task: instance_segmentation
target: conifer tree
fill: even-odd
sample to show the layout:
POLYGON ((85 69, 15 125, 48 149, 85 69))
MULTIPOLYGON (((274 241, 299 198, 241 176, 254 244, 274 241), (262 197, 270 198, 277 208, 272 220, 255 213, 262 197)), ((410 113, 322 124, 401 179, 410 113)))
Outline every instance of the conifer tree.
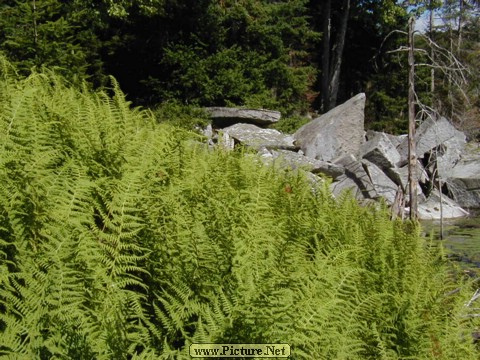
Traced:
POLYGON ((93 74, 98 72, 100 65, 95 53, 96 38, 88 26, 92 25, 89 21, 86 9, 78 7, 76 2, 73 4, 55 0, 14 1, 7 0, 0 4, 0 47, 22 73, 28 74, 32 68, 46 66, 62 73, 67 79, 74 81, 85 79, 88 73, 93 74))

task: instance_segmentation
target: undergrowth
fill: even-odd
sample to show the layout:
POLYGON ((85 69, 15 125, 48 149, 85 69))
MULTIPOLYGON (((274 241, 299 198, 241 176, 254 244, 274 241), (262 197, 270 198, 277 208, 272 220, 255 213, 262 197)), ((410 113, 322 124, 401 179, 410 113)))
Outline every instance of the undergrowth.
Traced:
POLYGON ((452 276, 442 251, 420 237, 416 224, 389 221, 385 208, 361 208, 349 195, 334 200, 324 184, 313 189, 302 174, 263 165, 253 157, 236 152, 208 149, 196 135, 168 124, 158 124, 149 112, 130 108, 114 79, 109 94, 71 87, 48 70, 20 80, 6 60, 0 59, 0 357, 7 359, 190 359, 188 350, 191 343, 289 343, 293 349, 291 359, 478 359, 479 352, 471 338, 479 318, 469 317, 464 304, 472 293, 471 285, 452 276))

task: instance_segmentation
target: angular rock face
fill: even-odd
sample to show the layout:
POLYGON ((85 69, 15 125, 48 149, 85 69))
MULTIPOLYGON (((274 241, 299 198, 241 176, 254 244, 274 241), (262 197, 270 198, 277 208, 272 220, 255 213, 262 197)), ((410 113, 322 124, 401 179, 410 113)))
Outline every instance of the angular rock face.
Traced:
POLYGON ((223 107, 209 107, 203 109, 211 116, 214 126, 221 128, 238 123, 249 123, 263 126, 272 124, 278 122, 281 117, 281 113, 278 111, 259 109, 247 109, 223 107))
MULTIPOLYGON (((446 118, 442 117, 435 121, 434 119, 430 118, 421 123, 416 132, 415 136, 416 152, 417 157, 421 158, 429 151, 439 146, 446 141, 452 138, 456 135, 457 131, 449 121, 446 118)), ((408 156, 408 140, 406 137, 397 148, 402 158, 402 162, 406 163, 408 156)))
POLYGON ((283 150, 272 150, 271 153, 274 159, 282 162, 289 167, 294 169, 298 168, 302 168, 314 174, 323 174, 332 178, 335 179, 344 174, 345 171, 343 167, 336 165, 332 163, 322 161, 309 158, 296 152, 283 150))
POLYGON ((420 219, 429 220, 437 220, 443 218, 447 218, 451 219, 456 218, 467 216, 468 212, 463 209, 454 201, 443 195, 441 203, 440 202, 440 195, 436 189, 425 202, 418 204, 418 215, 420 219))
MULTIPOLYGON (((393 167, 387 170, 386 172, 391 179, 398 185, 399 185, 403 188, 408 188, 408 176, 409 170, 407 165, 402 167, 393 167)), ((422 164, 417 161, 417 166, 415 170, 416 178, 419 183, 425 184, 429 181, 429 177, 422 164)))
POLYGON ((466 144, 466 138, 465 134, 459 131, 455 130, 455 135, 450 139, 444 142, 439 148, 441 148, 437 152, 435 157, 436 159, 436 164, 439 177, 443 179, 450 177, 450 173, 452 169, 460 160, 465 148, 466 144))
MULTIPOLYGON (((398 185, 405 190, 405 195, 407 196, 409 195, 408 182, 408 174, 409 170, 407 165, 400 168, 396 167, 388 169, 386 173, 392 181, 398 185)), ((425 185, 429 180, 428 175, 421 163, 417 162, 416 172, 417 184, 416 190, 419 202, 425 201, 426 199, 425 195, 423 194, 421 185, 425 185)))
POLYGON ((480 146, 478 147, 471 147, 467 149, 458 163, 446 173, 447 178, 446 182, 449 192, 456 201, 462 206, 469 208, 480 208, 480 146))
POLYGON ((454 179, 448 179, 446 183, 449 191, 449 195, 461 206, 465 208, 480 208, 480 188, 472 189, 468 189, 465 183, 460 179, 454 179))
POLYGON ((388 136, 384 133, 376 133, 369 138, 367 142, 362 145, 361 149, 362 157, 368 160, 383 169, 388 169, 396 166, 397 163, 401 160, 401 156, 392 142, 388 136))
POLYGON ((257 150, 263 147, 271 149, 285 149, 294 150, 297 148, 294 144, 294 140, 292 136, 283 134, 277 130, 271 129, 263 129, 251 124, 236 124, 222 130, 224 134, 226 134, 233 139, 257 150))
POLYGON ((343 155, 348 154, 359 155, 361 146, 365 141, 364 120, 365 94, 361 93, 339 106, 331 110, 318 118, 313 120, 302 127, 294 134, 294 138, 306 156, 324 161, 331 161, 343 155))
POLYGON ((480 189, 480 158, 476 161, 463 162, 459 164, 452 168, 449 174, 449 178, 462 180, 467 188, 473 190, 480 189))
MULTIPOLYGON (((228 149, 232 149, 239 143, 257 150, 261 161, 268 164, 274 163, 286 168, 304 172, 313 184, 324 181, 322 175, 332 178, 331 189, 334 196, 338 196, 344 191, 349 191, 359 200, 370 202, 383 198, 392 208, 392 213, 403 213, 408 196, 407 137, 390 135, 369 130, 366 143, 363 129, 365 94, 360 94, 350 100, 302 127, 293 136, 284 134, 276 130, 261 128, 252 124, 240 123, 218 130, 210 128, 203 133, 209 140, 209 144, 217 143, 228 149)), ((452 218, 468 215, 460 206, 480 208, 480 145, 467 151, 471 146, 465 142, 465 135, 457 130, 443 117, 435 121, 431 119, 424 121, 418 129, 415 137, 418 158, 416 170, 419 218, 423 219, 452 218), (453 200, 438 191, 440 180, 453 200)))
POLYGON ((379 167, 367 160, 362 160, 362 164, 363 164, 368 174, 378 196, 384 198, 389 205, 391 205, 394 203, 398 187, 379 167))
POLYGON ((370 199, 374 199, 378 197, 376 190, 368 174, 361 161, 358 161, 353 155, 349 154, 341 157, 335 162, 336 165, 340 165, 344 166, 345 170, 345 175, 349 178, 354 181, 363 194, 364 198, 370 199))
POLYGON ((343 175, 338 178, 336 182, 333 182, 330 186, 333 195, 336 197, 340 196, 344 191, 350 191, 355 198, 359 200, 365 199, 362 191, 354 180, 345 175, 343 175))

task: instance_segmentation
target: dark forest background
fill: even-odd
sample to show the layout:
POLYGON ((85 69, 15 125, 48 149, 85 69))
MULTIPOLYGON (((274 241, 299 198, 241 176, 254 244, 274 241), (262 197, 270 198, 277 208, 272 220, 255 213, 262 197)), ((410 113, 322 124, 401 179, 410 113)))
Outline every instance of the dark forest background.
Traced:
POLYGON ((241 106, 270 108, 280 110, 294 128, 301 117, 313 112, 322 113, 361 91, 367 94, 366 127, 396 133, 406 130, 407 100, 407 53, 401 49, 407 45, 407 20, 412 15, 418 17, 416 89, 420 109, 433 109, 451 120, 471 137, 478 137, 479 109, 480 22, 478 16, 478 1, 458 0, 393 1, 360 0, 322 1, 294 0, 288 1, 254 0, 69 0, 4 0, 0 6, 0 49, 22 74, 27 75, 34 68, 46 67, 54 68, 73 83, 86 81, 94 88, 105 87, 111 74, 115 77, 133 104, 155 109, 168 104, 184 106, 241 106))

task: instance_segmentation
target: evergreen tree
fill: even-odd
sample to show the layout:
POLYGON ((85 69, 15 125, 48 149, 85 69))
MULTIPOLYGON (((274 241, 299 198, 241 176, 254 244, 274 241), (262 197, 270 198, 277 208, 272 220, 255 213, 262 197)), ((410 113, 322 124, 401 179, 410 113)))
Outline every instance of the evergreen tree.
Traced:
POLYGON ((98 81, 102 78, 102 67, 101 62, 97 55, 98 41, 93 29, 91 20, 92 10, 80 7, 76 1, 72 3, 55 0, 43 0, 25 1, 5 0, 0 6, 0 48, 23 74, 28 74, 32 68, 46 66, 59 72, 71 81, 82 80, 89 76, 95 75, 98 81))
POLYGON ((305 0, 285 1, 223 1, 204 0, 181 2, 166 0, 163 13, 148 17, 136 12, 127 20, 113 24, 111 31, 122 40, 114 44, 109 70, 118 77, 128 93, 136 94, 138 102, 148 104, 170 99, 202 105, 240 105, 274 107, 287 112, 308 109, 307 95, 314 76, 314 68, 308 63, 310 47, 318 35, 310 28, 305 0))

